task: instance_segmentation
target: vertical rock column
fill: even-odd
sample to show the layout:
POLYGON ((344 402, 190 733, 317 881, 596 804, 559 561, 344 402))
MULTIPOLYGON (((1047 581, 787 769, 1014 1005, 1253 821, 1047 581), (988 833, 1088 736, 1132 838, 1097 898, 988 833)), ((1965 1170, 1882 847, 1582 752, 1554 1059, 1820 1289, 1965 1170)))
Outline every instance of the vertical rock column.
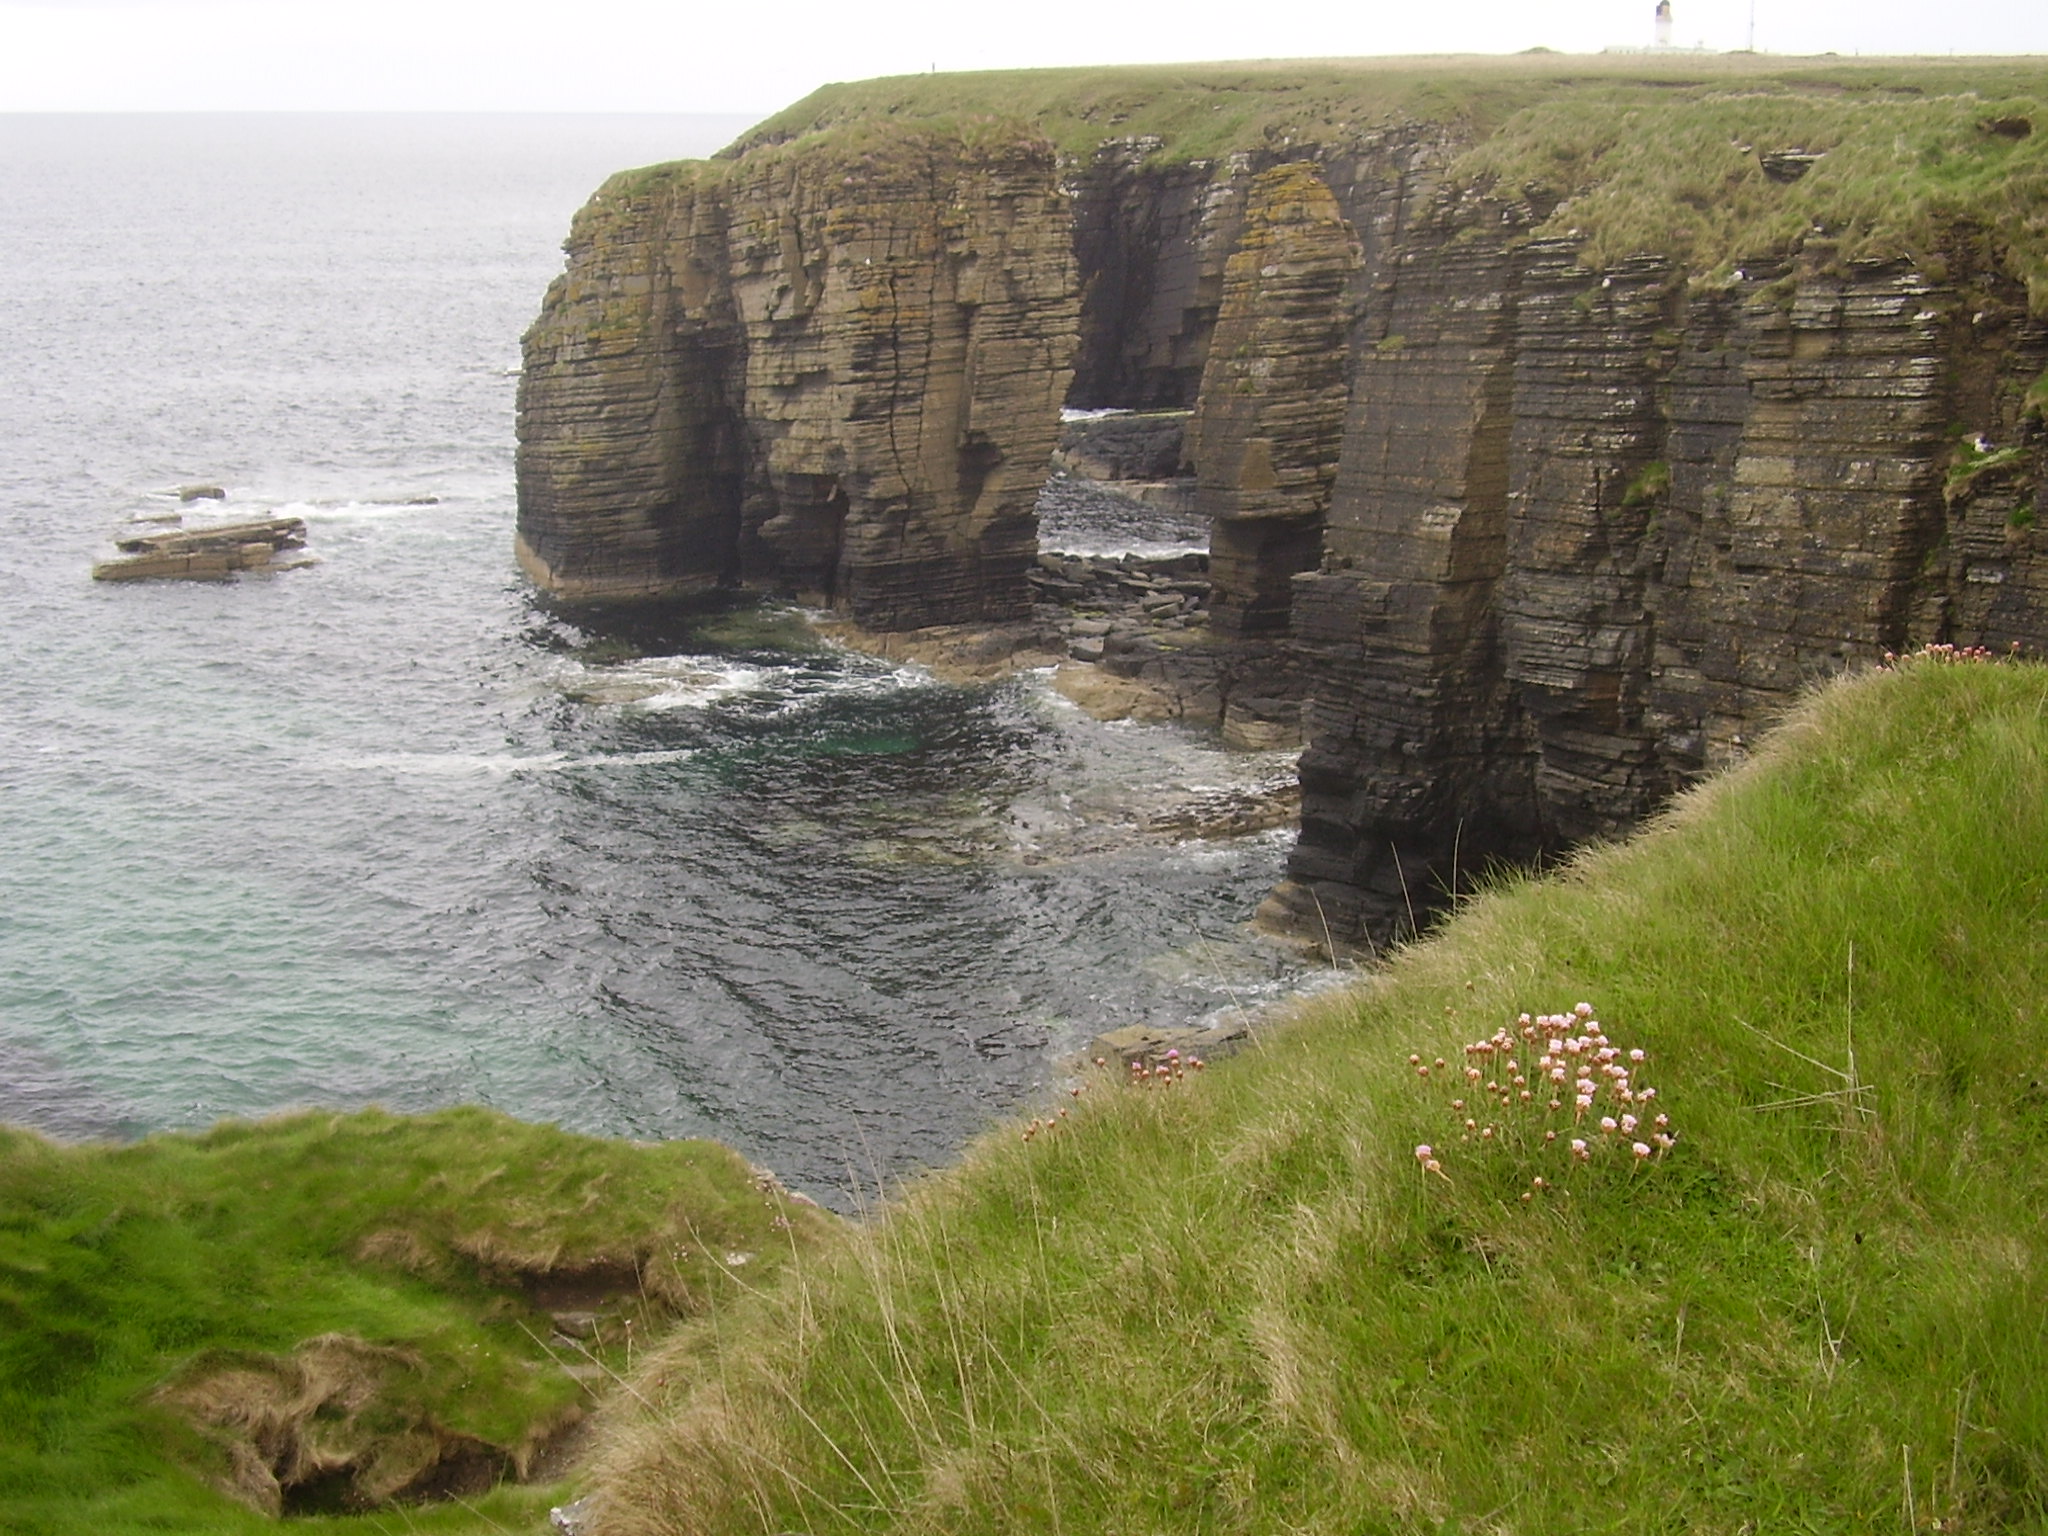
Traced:
POLYGON ((1649 588, 1655 574, 1646 535, 1661 516, 1670 481, 1659 395, 1680 339, 1672 327, 1678 297, 1667 262, 1643 258, 1599 273, 1579 266, 1571 243, 1551 241, 1529 246, 1518 313, 1506 572, 1499 591, 1505 671, 1536 754, 1534 790, 1547 842, 1572 843, 1629 826, 1664 798, 1674 785, 1657 760, 1657 729, 1647 720, 1654 624, 1649 588))
POLYGON ((1335 477, 1347 395, 1345 290, 1359 263, 1359 244, 1314 165, 1298 162, 1269 170, 1251 180, 1239 243, 1226 266, 1223 298, 1186 447, 1197 477, 1197 512, 1211 521, 1211 610, 1218 629, 1239 634, 1274 633, 1288 628, 1293 577, 1318 565, 1322 525, 1335 477))
POLYGON ((1296 578, 1295 633, 1314 656, 1318 677, 1306 716, 1301 837, 1269 913, 1339 937, 1385 934, 1441 900, 1458 867, 1530 852, 1534 831, 1526 752, 1506 702, 1494 601, 1507 549, 1507 501, 1518 274, 1516 257, 1500 236, 1473 236, 1444 223, 1415 230, 1372 299, 1380 338, 1357 351, 1339 475, 1328 518, 1324 570, 1296 578))
POLYGON ((734 573, 744 441, 736 405, 741 336, 724 276, 726 235, 718 166, 687 162, 613 176, 577 216, 567 243, 568 268, 549 288, 539 316, 526 334, 518 403, 518 559, 538 586, 579 600, 663 597, 713 587, 734 573))
POLYGON ((740 548, 743 578, 848 611, 860 623, 880 629, 1011 619, 1029 611, 1026 571, 1035 559, 1035 501, 1055 441, 1078 336, 1078 298, 1066 200, 1058 190, 1051 146, 1026 131, 991 129, 971 142, 935 129, 862 124, 861 131, 752 152, 732 172, 729 248, 732 288, 746 334, 745 396, 752 457, 740 548))

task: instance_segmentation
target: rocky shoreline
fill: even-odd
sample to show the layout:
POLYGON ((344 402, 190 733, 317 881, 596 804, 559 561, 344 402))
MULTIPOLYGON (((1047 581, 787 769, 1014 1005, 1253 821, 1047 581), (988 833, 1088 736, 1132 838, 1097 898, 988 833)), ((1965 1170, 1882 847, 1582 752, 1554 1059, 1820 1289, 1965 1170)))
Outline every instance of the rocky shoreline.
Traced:
MULTIPOLYGON (((1194 92, 1247 89, 1237 78, 1131 78, 1117 124, 1097 123, 1079 81, 1038 80, 1033 109, 991 133, 961 134, 941 86, 827 89, 718 159, 621 173, 583 211, 526 347, 519 408, 520 556, 539 584, 564 598, 669 597, 742 585, 789 595, 984 667, 1017 650, 1051 656, 1087 708, 1209 723, 1243 743, 1304 739, 1304 813, 1279 900, 1305 931, 1379 941, 1412 925, 1411 895, 1625 830, 1741 751, 1813 681, 1919 643, 2047 643, 2048 331, 2032 225, 1930 246, 1902 217, 1879 241, 1846 187, 1901 175, 1890 148, 1906 136, 1995 185, 1994 166, 2031 161, 2032 119, 1980 116, 1981 68, 1942 68, 1909 92, 1844 100, 1832 66, 1758 94, 1739 61, 1714 91, 1667 91, 1659 80, 1528 79, 1522 87, 1602 142, 1741 144, 1714 198, 1744 211, 1720 236, 1699 236, 1684 166, 1666 162, 1657 194, 1618 196, 1599 155, 1558 183, 1557 122, 1531 110, 1495 124, 1381 97, 1395 82, 1370 66, 1329 81, 1323 108, 1296 119, 1292 85, 1249 88, 1269 128, 1219 140, 1186 132, 1194 92), (1149 562, 1188 542, 1210 551, 1201 594, 1193 570, 1100 561, 1064 537, 1059 501, 1102 480, 1177 535, 1125 545, 1149 562), (1838 116, 1824 169, 1805 176, 1806 134, 1781 142, 1763 102, 1838 116), (1019 626, 1014 639, 932 640, 929 624, 1019 626), (1615 220, 1599 240, 1573 221, 1615 220)), ((1895 201, 1956 195, 1908 174, 1895 201)))

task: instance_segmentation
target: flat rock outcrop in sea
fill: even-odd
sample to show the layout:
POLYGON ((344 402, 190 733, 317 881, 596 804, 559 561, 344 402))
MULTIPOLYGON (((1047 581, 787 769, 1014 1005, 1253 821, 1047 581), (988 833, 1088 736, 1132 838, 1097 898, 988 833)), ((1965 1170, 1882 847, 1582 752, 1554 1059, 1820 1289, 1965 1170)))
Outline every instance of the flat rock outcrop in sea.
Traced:
POLYGON ((240 571, 286 569, 299 562, 284 561, 279 558, 306 545, 306 523, 298 517, 278 517, 197 528, 185 528, 118 539, 116 545, 124 558, 94 564, 91 574, 94 580, 121 581, 152 579, 218 579, 240 571))

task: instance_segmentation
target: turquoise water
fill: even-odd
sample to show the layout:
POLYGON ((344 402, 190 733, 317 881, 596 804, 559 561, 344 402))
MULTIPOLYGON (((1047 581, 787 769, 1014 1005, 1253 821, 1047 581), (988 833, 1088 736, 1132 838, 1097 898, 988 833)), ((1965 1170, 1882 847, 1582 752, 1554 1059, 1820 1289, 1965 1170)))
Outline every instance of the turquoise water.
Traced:
POLYGON ((548 611, 512 566, 512 401, 519 335, 553 272, 571 211, 610 168, 711 148, 743 125, 675 118, 1 118, 0 333, 0 594, 9 624, 0 688, 0 1116, 69 1135, 129 1134, 306 1104, 423 1107, 470 1100, 608 1135, 717 1135, 822 1196, 938 1160, 1052 1077, 1059 1056, 1105 1026, 1193 1018, 1273 994, 1299 978, 1242 926, 1280 869, 1284 840, 1164 845, 1141 823, 1185 794, 1285 771, 1179 731, 1087 721, 1033 679, 965 690, 858 656, 793 648, 756 624, 617 626, 548 611), (86 570, 130 520, 180 512, 171 486, 217 481, 230 495, 191 517, 297 513, 309 522, 312 568, 218 584, 94 585, 86 570))

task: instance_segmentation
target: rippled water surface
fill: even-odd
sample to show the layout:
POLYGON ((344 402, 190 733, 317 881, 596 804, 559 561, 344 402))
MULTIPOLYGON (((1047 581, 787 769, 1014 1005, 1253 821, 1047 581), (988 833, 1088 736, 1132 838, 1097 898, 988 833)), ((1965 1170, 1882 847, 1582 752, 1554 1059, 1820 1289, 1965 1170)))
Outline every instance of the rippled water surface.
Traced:
POLYGON ((0 594, 9 633, 0 684, 0 1116, 69 1134, 132 1133, 309 1103, 417 1109, 466 1099, 611 1135, 717 1135, 820 1194, 938 1160, 1050 1077, 1057 1057, 1105 1026, 1193 1017, 1273 993, 1296 977, 1242 926, 1280 868, 1282 839, 1169 845, 1141 827, 1180 798, 1284 768, 1169 729, 1088 722, 1032 679, 972 689, 798 642, 791 624, 744 613, 623 630, 546 612, 512 567, 512 396, 518 348, 574 208, 609 169, 714 148, 743 124, 683 118, 0 118, 0 413, 0 594), (311 569, 217 584, 94 585, 86 572, 128 520, 181 511, 166 489, 198 480, 229 489, 208 516, 298 513, 310 524, 311 569))

